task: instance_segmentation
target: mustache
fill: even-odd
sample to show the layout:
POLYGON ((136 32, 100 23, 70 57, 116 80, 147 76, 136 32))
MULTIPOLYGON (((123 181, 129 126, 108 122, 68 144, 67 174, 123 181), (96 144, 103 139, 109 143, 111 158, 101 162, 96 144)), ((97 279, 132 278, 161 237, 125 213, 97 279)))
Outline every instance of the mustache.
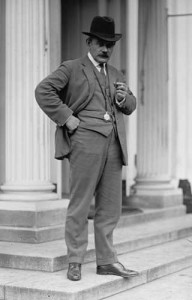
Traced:
POLYGON ((107 54, 101 54, 100 57, 103 58, 108 58, 110 56, 107 54))

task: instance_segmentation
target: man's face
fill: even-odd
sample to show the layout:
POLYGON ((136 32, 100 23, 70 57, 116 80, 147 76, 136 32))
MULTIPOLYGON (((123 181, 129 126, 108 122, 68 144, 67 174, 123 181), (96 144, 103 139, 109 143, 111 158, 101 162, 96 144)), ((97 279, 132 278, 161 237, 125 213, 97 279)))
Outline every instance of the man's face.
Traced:
POLYGON ((90 38, 92 39, 88 41, 89 50, 93 58, 99 63, 107 63, 110 58, 114 48, 115 42, 110 42, 104 41, 100 39, 96 38, 90 38))

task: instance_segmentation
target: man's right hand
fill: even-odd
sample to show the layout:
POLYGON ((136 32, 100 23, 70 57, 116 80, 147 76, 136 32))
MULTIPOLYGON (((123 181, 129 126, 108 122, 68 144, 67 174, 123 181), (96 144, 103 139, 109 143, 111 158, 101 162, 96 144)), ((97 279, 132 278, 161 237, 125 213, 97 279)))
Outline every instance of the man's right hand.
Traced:
POLYGON ((80 121, 79 119, 72 115, 68 118, 68 119, 66 123, 67 124, 65 124, 68 129, 69 133, 71 133, 75 130, 76 130, 79 125, 80 121))

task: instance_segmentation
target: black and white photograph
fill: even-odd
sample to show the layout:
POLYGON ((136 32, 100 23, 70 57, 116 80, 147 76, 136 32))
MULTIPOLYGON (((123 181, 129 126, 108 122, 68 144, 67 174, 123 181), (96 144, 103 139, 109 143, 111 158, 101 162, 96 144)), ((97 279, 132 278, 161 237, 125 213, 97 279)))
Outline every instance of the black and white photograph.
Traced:
POLYGON ((192 0, 0 0, 0 300, 192 300, 192 58, 192 0))

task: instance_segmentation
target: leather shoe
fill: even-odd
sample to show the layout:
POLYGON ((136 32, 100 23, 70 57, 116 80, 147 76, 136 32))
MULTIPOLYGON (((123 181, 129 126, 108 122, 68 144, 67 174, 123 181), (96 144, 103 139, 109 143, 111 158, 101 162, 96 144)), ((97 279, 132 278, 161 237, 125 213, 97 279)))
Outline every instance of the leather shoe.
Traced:
POLYGON ((81 279, 81 264, 79 263, 69 263, 68 271, 67 273, 67 277, 68 279, 73 281, 77 281, 81 279))
POLYGON ((97 274, 102 275, 113 275, 120 276, 125 278, 137 276, 139 273, 135 271, 131 270, 125 268, 121 263, 117 262, 117 263, 105 265, 97 266, 97 274))

